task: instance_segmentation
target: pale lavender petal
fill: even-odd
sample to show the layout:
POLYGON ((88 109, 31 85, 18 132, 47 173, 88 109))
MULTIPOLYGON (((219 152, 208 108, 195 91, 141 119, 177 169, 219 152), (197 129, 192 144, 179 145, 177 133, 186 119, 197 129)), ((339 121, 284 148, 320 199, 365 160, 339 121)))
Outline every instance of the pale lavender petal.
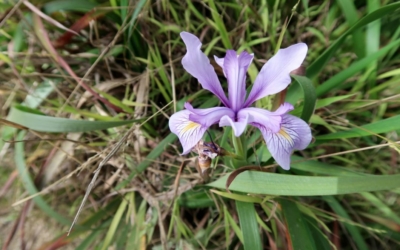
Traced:
MULTIPOLYGON (((224 66, 223 67, 224 64, 224 58, 219 58, 216 56, 214 56, 215 61, 223 70, 224 66)), ((224 74, 226 77, 225 73, 224 71, 224 74)))
POLYGON ((281 105, 277 110, 273 112, 275 116, 276 115, 283 115, 293 110, 294 108, 292 104, 288 103, 284 102, 286 103, 281 104, 281 105))
POLYGON ((268 95, 276 94, 286 88, 290 84, 291 80, 290 76, 290 72, 300 67, 305 58, 307 51, 307 45, 303 43, 298 43, 287 48, 278 50, 278 53, 269 60, 267 62, 262 68, 255 81, 252 89, 245 103, 244 107, 250 106, 255 101, 268 95))
POLYGON ((306 122, 297 117, 287 114, 282 116, 282 122, 280 132, 274 133, 266 127, 261 126, 257 126, 260 130, 266 142, 268 149, 275 160, 283 169, 288 170, 290 169, 290 157, 293 150, 300 150, 304 149, 308 146, 311 141, 312 137, 310 128, 306 122))
POLYGON ((219 123, 221 118, 224 116, 227 116, 233 118, 235 117, 235 113, 230 109, 226 107, 218 107, 203 109, 194 109, 189 103, 185 103, 185 108, 190 111, 189 119, 194 122, 201 124, 205 127, 209 127, 214 124, 219 123))
POLYGON ((213 67, 210 62, 206 55, 201 51, 201 46, 202 44, 198 38, 192 34, 185 32, 181 32, 180 34, 187 48, 187 54, 183 57, 182 62, 184 69, 194 77, 198 79, 203 88, 208 90, 218 97, 225 106, 229 107, 229 103, 216 74, 213 67))
POLYGON ((169 126, 171 131, 178 136, 183 148, 182 155, 189 153, 192 149, 202 138, 208 127, 202 125, 202 124, 194 122, 189 120, 189 117, 191 113, 189 110, 182 110, 172 115, 169 120, 169 126))
POLYGON ((280 129, 282 119, 282 115, 279 113, 271 112, 267 110, 262 109, 258 108, 250 107, 249 108, 245 108, 240 110, 237 115, 237 118, 240 120, 246 118, 244 117, 248 117, 248 123, 254 126, 261 126, 267 128, 272 131, 277 133, 280 129))
POLYGON ((246 85, 245 83, 247 70, 253 59, 253 55, 251 55, 244 51, 238 56, 234 50, 228 50, 224 59, 223 66, 224 72, 228 80, 228 91, 229 101, 231 105, 230 107, 235 111, 237 111, 243 106, 246 95, 246 85))
POLYGON ((220 121, 219 125, 220 127, 225 126, 231 126, 234 132, 234 134, 237 138, 238 137, 243 133, 245 129, 248 124, 249 115, 247 115, 243 118, 240 118, 235 121, 230 117, 228 116, 223 116, 220 121))

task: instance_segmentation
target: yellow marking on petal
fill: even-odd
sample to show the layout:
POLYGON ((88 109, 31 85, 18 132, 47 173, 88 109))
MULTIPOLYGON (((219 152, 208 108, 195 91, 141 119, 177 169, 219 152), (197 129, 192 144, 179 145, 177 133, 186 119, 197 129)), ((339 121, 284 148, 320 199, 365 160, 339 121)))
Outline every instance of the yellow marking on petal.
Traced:
POLYGON ((201 126, 202 125, 191 121, 182 129, 182 130, 183 133, 188 132, 186 131, 199 127, 197 126, 201 126))
POLYGON ((293 141, 289 134, 282 128, 281 129, 281 130, 277 133, 281 135, 287 140, 291 143, 293 143, 293 141))

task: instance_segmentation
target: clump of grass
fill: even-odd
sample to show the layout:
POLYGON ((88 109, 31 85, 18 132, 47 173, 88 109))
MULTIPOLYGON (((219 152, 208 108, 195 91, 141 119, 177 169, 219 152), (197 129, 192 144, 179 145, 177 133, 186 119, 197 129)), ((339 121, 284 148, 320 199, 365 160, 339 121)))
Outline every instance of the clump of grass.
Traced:
MULTIPOLYGON (((22 3, 1 5, 0 67, 0 108, 1 127, 0 160, 2 239, 3 249, 26 248, 105 249, 111 247, 118 249, 254 249, 260 247, 278 249, 325 249, 329 248, 360 249, 376 248, 391 249, 398 247, 399 238, 398 169, 399 159, 398 72, 399 28, 394 28, 399 4, 387 1, 381 5, 374 1, 353 4, 347 1, 308 3, 304 1, 218 2, 166 1, 133 3, 123 0, 107 2, 79 1, 66 4, 59 1, 51 1, 34 6, 22 3), (206 108, 218 105, 218 100, 202 90, 197 81, 184 71, 180 61, 186 50, 178 34, 182 31, 189 31, 201 37, 206 55, 223 56, 227 48, 255 53, 255 60, 249 71, 249 82, 253 82, 260 68, 278 49, 300 41, 307 43, 310 49, 306 59, 307 77, 295 79, 287 91, 286 100, 295 105, 294 115, 302 116, 310 100, 302 91, 302 81, 308 82, 316 88, 315 113, 309 119, 315 140, 306 151, 295 153, 290 173, 278 173, 260 135, 253 131, 247 134, 252 146, 248 151, 249 159, 270 172, 239 174, 231 185, 232 193, 226 192, 224 179, 233 171, 231 158, 221 157, 213 162, 212 183, 207 185, 195 170, 195 155, 181 156, 176 137, 168 130, 169 115, 183 108, 184 101, 190 101, 193 106, 206 108), (105 158, 105 163, 100 171, 71 235, 66 235, 95 171, 105 158), (260 235, 259 242, 249 239, 249 233, 260 235)), ((232 151, 233 144, 227 131, 215 126, 209 132, 222 147, 232 151)), ((271 100, 262 100, 261 105, 270 105, 271 100)), ((223 80, 223 71, 216 71, 223 80)))

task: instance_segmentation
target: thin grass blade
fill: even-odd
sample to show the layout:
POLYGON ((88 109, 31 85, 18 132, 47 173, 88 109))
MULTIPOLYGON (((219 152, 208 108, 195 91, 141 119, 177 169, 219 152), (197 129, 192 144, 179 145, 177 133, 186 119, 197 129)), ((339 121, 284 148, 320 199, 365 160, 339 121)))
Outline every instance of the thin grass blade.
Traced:
POLYGON ((389 118, 380 120, 376 122, 372 123, 345 131, 342 131, 325 135, 319 136, 318 135, 317 140, 324 140, 341 139, 358 137, 367 136, 399 130, 400 128, 400 114, 389 118))
POLYGON ((289 244, 291 244, 291 249, 295 250, 299 249, 305 249, 310 250, 317 249, 313 238, 308 227, 308 225, 305 220, 305 215, 303 215, 297 206, 295 202, 288 200, 282 199, 280 202, 282 210, 286 223, 288 229, 289 237, 290 237, 289 244))
MULTIPOLYGON (((20 142, 15 144, 15 153, 14 158, 16 166, 23 184, 25 188, 30 195, 35 195, 38 191, 30 175, 27 167, 25 163, 24 142, 20 142)), ((45 201, 41 196, 37 196, 32 199, 38 207, 43 210, 44 213, 64 225, 68 225, 72 222, 67 219, 52 209, 45 201)), ((18 133, 16 140, 21 141, 23 140, 26 133, 27 132, 23 131, 18 133)))
POLYGON ((324 67, 333 56, 337 50, 342 44, 347 36, 353 32, 353 31, 358 29, 372 22, 390 14, 394 12, 400 8, 400 3, 393 3, 380 8, 377 10, 367 15, 362 18, 355 24, 338 38, 329 48, 308 67, 307 72, 307 76, 310 78, 314 78, 324 67))
MULTIPOLYGON (((348 223, 344 223, 344 225, 349 232, 351 236, 351 240, 352 238, 359 249, 369 249, 368 246, 360 232, 359 228, 352 224, 348 223)), ((323 197, 323 198, 329 205, 336 214, 347 221, 351 221, 350 217, 346 211, 340 204, 335 197, 327 196, 328 197, 323 197)))

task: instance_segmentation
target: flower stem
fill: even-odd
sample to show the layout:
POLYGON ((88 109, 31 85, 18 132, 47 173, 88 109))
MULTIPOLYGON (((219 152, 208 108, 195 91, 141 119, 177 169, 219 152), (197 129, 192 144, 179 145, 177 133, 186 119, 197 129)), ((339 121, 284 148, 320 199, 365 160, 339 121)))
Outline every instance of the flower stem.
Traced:
POLYGON ((239 159, 234 159, 232 160, 233 164, 233 167, 236 169, 242 166, 247 165, 247 160, 246 139, 243 135, 239 137, 236 137, 232 129, 232 138, 234 149, 235 147, 236 155, 237 155, 239 159))

